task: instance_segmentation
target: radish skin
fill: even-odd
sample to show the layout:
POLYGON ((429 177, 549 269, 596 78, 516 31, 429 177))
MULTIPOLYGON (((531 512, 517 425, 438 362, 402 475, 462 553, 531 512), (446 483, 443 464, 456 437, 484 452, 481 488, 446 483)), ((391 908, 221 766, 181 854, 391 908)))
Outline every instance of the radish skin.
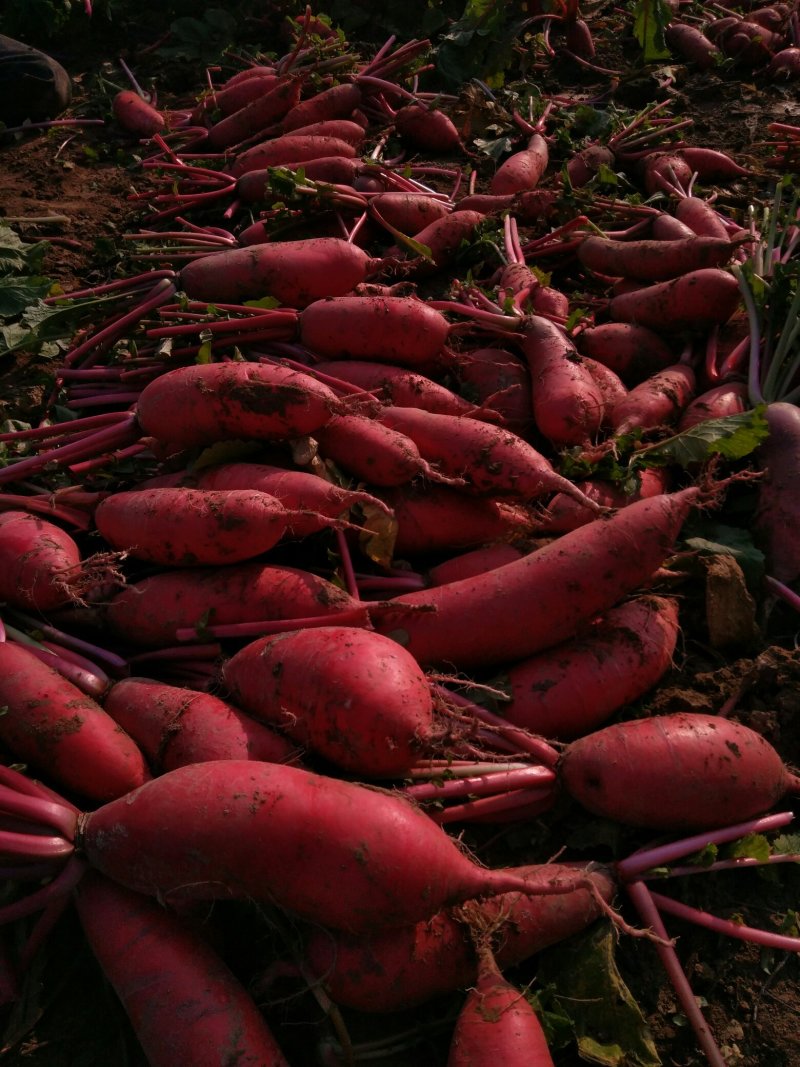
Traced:
POLYGON ((637 501, 608 517, 603 517, 566 534, 521 559, 474 578, 395 598, 384 608, 372 608, 370 613, 376 629, 403 644, 420 663, 468 669, 514 662, 572 637, 598 614, 609 609, 648 579, 672 552, 681 527, 700 497, 700 490, 694 487, 671 494, 663 494, 637 501), (631 559, 630 544, 638 546, 635 557, 631 559), (423 605, 431 610, 425 614, 418 611, 423 605))
POLYGON ((194 1067, 219 1067, 223 1063, 238 1067, 290 1067, 253 1000, 211 947, 160 905, 90 872, 82 878, 74 895, 81 927, 104 973, 120 999, 151 1067, 172 1067, 176 1064, 190 1064, 194 1067))
POLYGON ((557 769, 566 792, 592 813, 631 825, 672 832, 708 830, 741 822, 767 812, 788 792, 797 792, 800 781, 786 770, 778 753, 761 735, 745 726, 725 718, 687 712, 617 723, 573 742, 562 756, 557 769))

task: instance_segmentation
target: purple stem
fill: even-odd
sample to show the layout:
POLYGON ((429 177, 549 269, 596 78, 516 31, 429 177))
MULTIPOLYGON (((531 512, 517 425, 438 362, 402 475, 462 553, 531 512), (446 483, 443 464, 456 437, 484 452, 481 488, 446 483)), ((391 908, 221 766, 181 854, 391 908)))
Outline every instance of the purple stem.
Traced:
POLYGON ((719 829, 707 831, 666 844, 638 851, 616 864, 615 871, 620 882, 626 882, 654 868, 668 866, 672 861, 701 850, 711 844, 716 845, 723 844, 753 833, 764 833, 785 826, 793 820, 795 813, 788 811, 750 820, 719 829))
POLYGON ((335 533, 340 557, 341 565, 344 577, 345 587, 350 596, 355 600, 359 600, 359 592, 353 564, 352 557, 345 533, 342 529, 336 529, 335 533))
POLYGON ((673 946, 669 943, 669 936, 648 887, 639 880, 628 884, 626 888, 643 921, 662 939, 664 943, 656 943, 655 947, 675 991, 682 1008, 696 1035, 701 1048, 712 1067, 726 1067, 725 1061, 710 1029, 707 1024, 673 946))
POLYGON ((520 819, 533 817, 531 809, 534 805, 537 814, 552 807, 554 797, 553 790, 521 789, 452 806, 440 811, 428 812, 429 817, 440 825, 500 814, 508 815, 517 810, 520 819))
POLYGON ((453 778, 442 781, 427 782, 404 787, 400 790, 417 801, 460 798, 470 795, 483 796, 504 793, 512 789, 550 789, 557 778, 551 769, 540 766, 532 766, 510 770, 503 770, 474 777, 453 778))
POLYGON ((559 758, 559 753, 542 738, 537 737, 517 727, 512 726, 505 720, 479 705, 439 684, 431 686, 443 700, 452 702, 489 726, 496 727, 501 735, 513 741, 518 746, 518 750, 527 752, 535 756, 544 766, 554 768, 559 758))
POLYGON ((0 810, 32 822, 42 824, 56 830, 68 840, 74 834, 76 822, 75 814, 66 807, 48 799, 26 795, 7 785, 0 785, 0 810))
POLYGON ((692 865, 672 866, 665 875, 662 871, 641 874, 642 880, 662 880, 666 877, 683 877, 692 875, 709 873, 721 870, 729 870, 761 866, 768 863, 781 863, 785 862, 800 863, 800 854, 787 854, 781 853, 771 855, 764 860, 753 857, 738 857, 726 860, 719 860, 707 866, 692 865))
POLYGON ((125 393, 113 393, 106 395, 94 393, 84 398, 72 399, 68 401, 65 406, 71 410, 78 410, 87 408, 123 405, 127 408, 138 400, 140 391, 125 393))
POLYGON ((122 413, 108 413, 91 416, 81 419, 70 420, 47 426, 43 426, 0 434, 0 442, 15 441, 44 438, 54 436, 70 435, 85 428, 95 429, 100 426, 121 421, 127 417, 122 413))
POLYGON ((770 576, 766 576, 764 580, 768 589, 773 595, 778 597, 800 612, 800 596, 784 583, 770 576))
POLYGON ((104 661, 113 668, 124 669, 127 665, 127 661, 123 658, 112 652, 67 633, 57 628, 15 610, 14 616, 25 625, 32 627, 43 635, 52 638, 66 647, 85 652, 92 657, 104 661))
POLYGON ((131 277, 89 288, 55 296, 45 298, 44 303, 50 305, 69 300, 95 296, 118 291, 125 291, 146 286, 151 290, 153 282, 163 278, 168 279, 175 279, 175 271, 163 270, 152 272, 147 272, 131 277))
POLYGON ((88 438, 23 459, 0 470, 0 485, 19 480, 19 478, 42 470, 50 463, 56 463, 62 466, 96 455, 109 447, 126 445, 139 436, 135 415, 129 413, 109 427, 105 428, 88 438))
POLYGON ((104 693, 108 687, 109 681, 106 675, 102 677, 64 658, 47 648, 24 642, 19 642, 25 644, 27 649, 38 659, 55 670, 63 677, 89 696, 98 697, 104 693))
POLYGON ((786 951, 800 952, 800 938, 751 927, 717 917, 701 910, 684 904, 651 890, 650 895, 655 905, 660 911, 664 911, 686 921, 699 925, 718 933, 741 940, 752 942, 761 946, 786 951))
POLYGON ((0 830, 0 854, 6 856, 18 856, 33 859, 43 859, 58 860, 71 855, 74 851, 74 847, 71 842, 61 835, 52 835, 48 836, 30 833, 0 830))
POLYGON ((137 442, 125 448, 117 449, 112 452, 75 464, 71 464, 69 468, 72 474, 81 475, 107 465, 110 461, 123 460, 148 450, 148 445, 143 442, 137 442))
MULTIPOLYGON (((139 321, 150 311, 167 302, 176 291, 175 282, 167 278, 163 278, 158 281, 144 301, 139 302, 129 311, 104 328, 67 354, 65 361, 65 366, 71 366, 106 342, 111 343, 125 332, 126 327, 139 321)), ((102 354, 95 352, 95 358, 102 354)), ((83 364, 91 366, 91 362, 83 364)))
POLYGON ((11 904, 0 907, 0 925, 18 920, 46 907, 63 895, 69 894, 85 871, 87 864, 73 854, 65 866, 49 884, 41 889, 11 904))
MULTIPOLYGON (((311 628, 334 625, 339 626, 353 625, 363 627, 365 618, 365 608, 359 607, 346 611, 320 616, 302 618, 270 620, 214 625, 203 627, 203 632, 217 638, 247 638, 311 628)), ((198 629, 191 627, 176 630, 176 639, 180 641, 192 641, 198 637, 198 629)))
POLYGON ((400 577, 382 576, 357 576, 358 588, 360 593, 369 592, 378 592, 396 595, 403 592, 415 592, 428 588, 427 583, 421 574, 410 574, 400 577))
POLYGON ((140 653, 130 657, 128 661, 129 666, 145 662, 165 662, 177 660, 190 662, 204 658, 215 659, 221 655, 221 646, 215 642, 203 645, 177 646, 140 653))

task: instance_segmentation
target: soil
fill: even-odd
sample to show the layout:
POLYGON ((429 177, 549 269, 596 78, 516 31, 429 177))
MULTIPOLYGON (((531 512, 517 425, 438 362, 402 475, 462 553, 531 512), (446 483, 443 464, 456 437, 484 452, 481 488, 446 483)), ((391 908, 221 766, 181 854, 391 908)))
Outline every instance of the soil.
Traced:
MULTIPOLYGON (((26 240, 47 239, 51 244, 43 270, 66 291, 94 285, 131 271, 120 252, 123 234, 141 228, 141 213, 129 194, 144 187, 138 146, 111 124, 99 76, 120 78, 115 58, 125 54, 145 83, 159 85, 161 107, 179 107, 199 91, 196 67, 172 64, 160 56, 156 31, 146 38, 107 27, 91 36, 74 31, 60 38, 56 55, 74 77, 75 95, 69 115, 106 119, 104 127, 57 128, 0 146, 0 212, 26 240)), ((797 615, 785 606, 754 602, 739 572, 693 562, 684 581, 670 585, 681 598, 683 635, 673 667, 642 705, 650 714, 687 710, 731 714, 767 737, 789 765, 800 766, 800 654, 796 649, 797 615)), ((542 90, 591 96, 610 89, 618 105, 637 109, 657 99, 668 101, 673 115, 693 118, 692 143, 720 148, 753 171, 750 177, 715 187, 718 207, 745 225, 749 203, 768 199, 779 172, 765 165, 767 122, 800 123, 797 83, 768 83, 761 73, 736 68, 703 73, 675 61, 642 66, 618 8, 599 4, 586 10, 597 45, 596 66, 625 73, 603 76, 564 57, 531 70, 542 90)), ((760 948, 667 918, 666 924, 729 1067, 800 1067, 800 965, 796 954, 760 948)), ((113 1062, 137 1066, 146 1063, 112 994, 104 984, 68 912, 31 970, 23 999, 7 1007, 0 1063, 25 1067, 97 1067, 113 1062)), ((756 927, 797 929, 796 905, 800 873, 793 863, 673 881, 667 892, 684 901, 756 927)), ((705 1062, 650 943, 620 935, 616 963, 643 1012, 662 1063, 683 1067, 705 1062)), ((550 845, 558 852, 557 835, 567 828, 573 855, 608 860, 619 855, 627 840, 569 808, 549 829, 520 827, 464 832, 464 842, 489 863, 525 862, 525 853, 550 845)), ((410 1014, 378 1020, 342 1013, 354 1042, 417 1030, 427 1035, 380 1061, 390 1065, 445 1063, 449 1027, 459 1002, 455 996, 410 1014)), ((290 1063, 312 1063, 312 1048, 336 1031, 324 1025, 324 1008, 288 982, 264 1000, 265 1011, 280 1029, 290 1063)), ((0 366, 0 410, 4 416, 28 421, 38 414, 49 385, 47 362, 24 354, 0 366)), ((251 981, 258 969, 252 937, 239 926, 242 912, 218 908, 228 956, 251 981)), ((570 1040, 553 1053, 559 1067, 584 1063, 570 1040)), ((261 915, 259 950, 270 944, 277 918, 261 915)), ((511 976, 536 988, 537 966, 532 963, 511 976)), ((625 1050, 608 1062, 632 1067, 640 1062, 625 1050)), ((543 955, 543 970, 550 968, 558 947, 543 955)))

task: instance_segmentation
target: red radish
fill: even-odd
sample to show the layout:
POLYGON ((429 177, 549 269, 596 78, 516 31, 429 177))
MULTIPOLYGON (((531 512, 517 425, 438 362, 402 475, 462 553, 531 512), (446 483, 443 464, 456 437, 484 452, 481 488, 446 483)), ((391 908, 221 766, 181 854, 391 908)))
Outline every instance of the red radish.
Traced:
POLYGON ((449 559, 428 569, 429 585, 437 586, 472 577, 521 558, 525 554, 522 549, 507 543, 498 543, 475 549, 449 559))
POLYGON ((529 190, 535 189, 547 168, 549 160, 549 151, 547 141, 540 133, 534 133, 530 136, 526 148, 511 155, 502 163, 489 182, 490 193, 494 195, 513 195, 529 190))
POLYGON ((124 795, 151 777, 143 756, 134 742, 96 702, 34 655, 22 644, 3 641, 0 645, 0 706, 5 707, 0 722, 0 741, 16 760, 26 763, 62 788, 100 802, 124 795))
POLYGON ((534 189, 515 194, 476 193, 461 198, 454 206, 454 210, 476 210, 487 215, 510 210, 521 222, 536 222, 549 217, 555 212, 558 195, 555 191, 547 189, 534 189))
POLYGON ((557 766, 565 790, 592 813, 631 825, 672 832, 705 830, 742 822, 769 810, 788 793, 800 790, 800 780, 786 770, 776 750, 756 731, 726 718, 687 712, 616 723, 571 743, 557 766))
POLYGON ((643 429, 645 430, 675 423, 693 398, 696 386, 696 377, 690 365, 678 363, 659 371, 635 387, 616 403, 608 414, 608 423, 615 434, 620 435, 643 429))
POLYGON ((446 904, 515 890, 532 896, 572 890, 575 886, 531 886, 516 871, 485 869, 474 864, 442 829, 403 796, 283 765, 231 760, 192 764, 161 775, 120 799, 76 818, 75 850, 93 867, 125 887, 168 901, 235 899, 268 902, 312 922, 355 933, 413 923, 429 917, 446 904))
POLYGON ((20 608, 48 612, 78 598, 81 581, 81 560, 80 549, 72 537, 55 524, 27 512, 13 510, 0 513, 0 600, 20 608))
POLYGON ((675 493, 642 499, 566 534, 521 559, 474 578, 394 598, 386 608, 372 608, 370 613, 376 629, 403 644, 421 664, 450 664, 461 670, 514 662, 573 637, 598 614, 609 609, 648 579, 672 552, 683 523, 702 494, 694 487, 675 493), (630 554, 631 544, 638 546, 635 555, 630 554))
POLYGON ((229 172, 233 177, 239 178, 250 171, 291 164, 305 166, 305 162, 331 156, 338 156, 352 159, 358 154, 352 144, 338 137, 322 136, 307 136, 288 134, 258 144, 238 154, 230 167, 229 172))
POLYGON ((338 298, 316 302, 303 311, 300 326, 301 343, 323 358, 379 360, 417 369, 435 362, 448 338, 451 327, 444 316, 417 297, 371 297, 343 296, 338 298))
POLYGON ((665 40, 669 47, 674 49, 684 58, 702 70, 712 70, 723 57, 719 49, 703 32, 700 28, 689 23, 671 22, 665 31, 665 40))
POLYGON ((271 87, 265 93, 238 110, 223 118, 209 129, 204 137, 194 143, 190 148, 210 148, 213 152, 229 148, 258 135, 283 118, 292 107, 299 102, 302 84, 301 78, 293 76, 287 76, 271 87))
POLYGON ((223 667, 222 678, 234 702, 260 721, 279 728, 296 742, 346 771, 370 778, 402 777, 433 742, 433 698, 426 678, 414 659, 393 641, 371 631, 329 626, 258 639, 237 652, 223 667))
POLYGON ((265 553, 292 529, 293 514, 275 497, 257 490, 235 489, 220 490, 164 487, 110 494, 95 509, 95 522, 100 533, 113 547, 125 551, 134 558, 167 566, 206 566, 241 562, 265 553))
POLYGON ((112 631, 132 643, 154 647, 175 645, 177 630, 196 628, 200 638, 207 626, 275 620, 303 619, 352 613, 353 625, 362 626, 367 623, 366 606, 359 605, 343 590, 331 582, 298 568, 272 566, 259 563, 243 563, 220 568, 162 571, 130 584, 111 599, 103 614, 112 631))
POLYGON ((356 108, 360 107, 363 97, 362 91, 357 84, 344 82, 329 87, 294 105, 281 119, 280 126, 284 133, 294 131, 309 124, 329 119, 346 119, 356 108))
POLYGON ((481 406, 497 412, 502 418, 502 425, 526 439, 533 429, 533 417, 530 376, 527 368, 519 357, 503 349, 491 348, 482 348, 474 350, 459 352, 456 358, 454 370, 465 396, 475 399, 481 406))
MULTIPOLYGON (((583 493, 601 506, 612 508, 624 507, 634 500, 667 492, 668 479, 666 470, 658 468, 647 468, 640 472, 638 489, 629 493, 609 482, 590 480, 576 483, 583 493)), ((567 532, 595 519, 595 513, 584 507, 574 497, 556 493, 536 525, 536 534, 555 534, 567 532)))
POLYGON ((91 872, 82 878, 75 893, 77 912, 88 943, 124 1007, 150 1067, 172 1067, 179 1063, 200 1067, 218 1067, 223 1061, 241 1067, 288 1067, 288 1063, 250 995, 214 951, 176 917, 148 897, 137 895, 91 872))
POLYGON ((447 114, 440 110, 429 109, 418 104, 410 104, 399 109, 394 115, 394 126, 400 138, 416 148, 438 152, 450 153, 462 147, 461 138, 457 129, 447 114))
POLYGON ((583 356, 583 364, 589 371, 592 377, 602 394, 604 410, 602 424, 607 426, 609 413, 617 403, 621 402, 628 395, 628 390, 617 373, 604 364, 589 357, 583 356))
POLYGON ((453 478, 463 478, 475 492, 507 495, 523 501, 533 500, 556 490, 581 497, 580 491, 570 482, 557 473, 547 459, 521 438, 502 428, 470 418, 433 413, 419 409, 390 407, 383 409, 378 417, 383 424, 410 437, 420 450, 421 455, 445 474, 453 478))
POLYGON ((263 95, 280 81, 280 77, 273 70, 266 72, 256 72, 248 78, 228 83, 218 90, 202 98, 192 113, 192 121, 201 122, 204 117, 216 112, 225 117, 232 114, 263 95))
POLYGON ((752 172, 738 164, 727 154, 718 150, 693 146, 687 146, 681 149, 681 154, 693 171, 697 173, 701 181, 730 178, 734 179, 741 176, 747 176, 752 172))
POLYGON ((125 132, 139 138, 149 138, 163 130, 167 124, 164 115, 151 105, 140 95, 132 90, 122 90, 114 96, 112 103, 112 110, 115 119, 125 132))
POLYGON ((297 759, 297 748, 289 740, 212 694, 170 685, 148 678, 129 677, 116 682, 104 698, 103 708, 139 745, 155 773, 162 773, 186 764, 219 759, 247 759, 271 762, 289 762, 297 759))
POLYGON ((678 636, 678 608, 675 600, 662 597, 648 596, 629 600, 603 614, 579 636, 511 665, 495 682, 509 692, 512 700, 499 706, 503 718, 512 724, 547 737, 571 740, 598 728, 616 712, 641 697, 656 684, 670 667, 678 636))
MULTIPOLYGON (((380 496, 392 507, 396 529, 394 551, 399 557, 412 556, 439 551, 474 547, 496 540, 508 540, 528 534, 533 526, 532 516, 524 508, 503 502, 493 497, 469 497, 454 489, 430 485, 383 491, 380 496)), ((385 518, 379 517, 379 523, 385 526, 385 518)))
POLYGON ((365 505, 389 512, 387 505, 367 492, 345 489, 316 474, 258 463, 233 462, 194 469, 191 473, 172 475, 149 480, 138 488, 179 485, 214 490, 250 489, 267 493, 279 500, 292 515, 290 534, 293 538, 303 538, 331 526, 328 521, 343 516, 352 508, 365 505))
POLYGON ((464 243, 470 241, 477 226, 484 220, 485 216, 477 211, 462 210, 458 212, 452 212, 431 222, 421 230, 413 235, 413 240, 428 249, 430 258, 425 257, 414 261, 413 271, 415 275, 423 275, 437 270, 441 270, 451 264, 464 243))
POLYGON ((475 406, 442 385, 423 375, 406 368, 384 363, 340 360, 315 364, 311 371, 339 379, 349 384, 376 394, 382 403, 403 407, 415 407, 444 414, 481 416, 475 406))
POLYGON ((611 149, 603 145, 590 145, 577 153, 569 159, 566 165, 566 169, 570 184, 572 188, 582 188, 590 182, 603 167, 612 168, 615 163, 615 156, 611 149))
POLYGON ((333 392, 310 376, 282 366, 231 361, 217 364, 199 364, 178 368, 161 375, 148 384, 140 395, 136 408, 136 418, 142 433, 182 448, 201 446, 227 439, 285 440, 314 432, 327 422, 340 407, 340 402, 333 392))
POLYGON ((675 354, 669 345, 657 332, 637 323, 619 322, 606 322, 596 326, 590 326, 579 333, 576 338, 576 344, 581 353, 598 361, 616 372, 627 386, 635 384, 657 371, 675 362, 675 354))
MULTIPOLYGON (((457 917, 454 909, 446 908, 419 923, 359 937, 316 929, 311 931, 305 947, 304 964, 313 976, 323 982, 332 999, 339 1005, 364 1012, 388 1012, 412 1008, 436 997, 473 984, 477 978, 477 960, 465 923, 457 917)), ((601 914, 600 906, 589 886, 594 886, 603 900, 610 902, 614 893, 613 882, 601 868, 581 870, 555 863, 517 868, 518 873, 527 880, 545 887, 549 881, 576 885, 572 892, 530 897, 517 893, 490 897, 476 905, 485 922, 497 925, 497 961, 503 966, 515 965, 544 949, 584 929, 601 914)))
POLYGON ((370 198, 368 212, 380 222, 384 221, 405 234, 417 234, 429 224, 450 214, 453 207, 445 201, 434 197, 426 193, 387 191, 370 198))
POLYGON ((494 1067, 500 1062, 506 1067, 554 1067, 542 1026, 535 1011, 522 993, 502 976, 489 946, 484 942, 478 946, 479 968, 477 983, 468 993, 457 1019, 446 1067, 494 1067))
POLYGON ((678 431, 681 432, 704 421, 741 413, 750 408, 746 383, 732 381, 714 387, 700 394, 686 407, 678 423, 678 431))
MULTIPOLYGON (((290 160, 279 165, 285 169, 295 171, 302 169, 307 180, 339 185, 353 185, 364 169, 364 164, 358 159, 334 155, 305 160, 290 160)), ((239 177, 236 183, 236 195, 245 204, 260 203, 270 197, 270 204, 276 198, 272 186, 273 176, 268 165, 266 168, 255 168, 246 172, 239 177)))
POLYGON ((782 582, 793 582, 800 574, 800 545, 797 534, 800 529, 800 509, 795 488, 800 462, 800 408, 793 404, 784 402, 769 403, 765 413, 770 431, 767 439, 758 449, 758 459, 765 476, 759 485, 756 529, 767 558, 767 564, 770 575, 782 582))
POLYGON ((227 250, 200 257, 184 266, 180 273, 180 285, 193 300, 240 304, 245 301, 270 296, 292 308, 303 308, 324 297, 344 295, 378 269, 380 263, 354 244, 338 238, 325 237, 259 244, 227 250))
MULTIPOLYGON (((653 220, 651 227, 651 232, 654 238, 660 241, 671 240, 678 240, 697 236, 691 228, 674 216, 661 211, 653 220)), ((719 239, 724 240, 724 236, 719 239)))
POLYGON ((463 484, 463 480, 440 471, 431 465, 410 436, 386 423, 362 415, 345 415, 333 418, 315 434, 323 457, 334 462, 340 468, 373 486, 390 487, 403 485, 422 475, 429 480, 450 484, 463 484))
POLYGON ((767 75, 774 80, 793 80, 800 77, 800 47, 790 46, 778 51, 773 55, 767 67, 767 75))
POLYGON ((577 250, 579 261, 589 269, 603 275, 655 282, 677 277, 692 270, 724 266, 730 259, 736 245, 728 240, 697 236, 665 242, 656 240, 612 241, 599 237, 591 236, 583 239, 577 250))
POLYGON ((573 343, 561 328, 542 316, 533 315, 526 318, 520 336, 520 347, 530 369, 534 417, 538 430, 556 447, 585 444, 596 436, 601 426, 604 410, 603 397, 591 374, 583 365, 573 343))
MULTIPOLYGON (((297 138, 316 137, 328 137, 341 140, 352 145, 355 149, 360 150, 366 137, 366 132, 363 126, 358 123, 346 118, 315 121, 309 124, 292 130, 292 136, 297 138)), ((306 177, 310 177, 305 164, 306 177)), ((312 163, 318 161, 308 161, 308 166, 312 163)))
POLYGON ((709 202, 698 197, 689 196, 679 199, 675 209, 676 218, 685 224, 697 234, 716 237, 723 239, 730 235, 715 209, 709 202))
POLYGON ((685 330, 702 330, 728 321, 739 306, 740 296, 739 286, 733 274, 718 268, 708 268, 689 272, 672 280, 651 285, 639 291, 613 297, 610 303, 610 315, 616 321, 636 323, 653 329, 674 332, 685 330))
POLYGON ((651 152, 640 162, 643 184, 649 196, 659 192, 673 193, 676 188, 684 188, 692 178, 692 168, 679 152, 651 152))

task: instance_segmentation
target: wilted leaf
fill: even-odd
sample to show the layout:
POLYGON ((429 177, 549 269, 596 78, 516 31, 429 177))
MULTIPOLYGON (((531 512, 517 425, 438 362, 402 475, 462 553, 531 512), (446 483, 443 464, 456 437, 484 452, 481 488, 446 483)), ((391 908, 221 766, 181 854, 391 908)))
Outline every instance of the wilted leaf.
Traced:
POLYGON ((570 1017, 582 1058, 609 1067, 658 1067, 661 1063, 650 1032, 641 1010, 617 969, 614 953, 616 941, 614 931, 608 922, 595 926, 583 936, 561 944, 554 950, 541 956, 538 974, 538 981, 553 985, 557 1002, 570 1017))
POLYGON ((387 567, 392 563, 398 528, 397 520, 376 506, 369 504, 361 504, 364 517, 362 525, 364 529, 359 536, 359 544, 361 549, 367 557, 379 565, 387 567))

